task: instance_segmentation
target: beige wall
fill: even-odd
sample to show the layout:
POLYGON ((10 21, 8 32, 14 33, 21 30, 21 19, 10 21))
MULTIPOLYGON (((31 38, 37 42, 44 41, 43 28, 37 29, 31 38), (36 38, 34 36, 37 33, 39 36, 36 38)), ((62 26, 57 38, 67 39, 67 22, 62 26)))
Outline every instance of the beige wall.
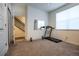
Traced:
MULTIPOLYGON (((60 39, 66 42, 71 43, 77 45, 79 45, 79 31, 77 30, 54 30, 52 34, 52 36, 60 39)), ((52 27, 56 27, 56 13, 69 8, 78 4, 69 4, 65 6, 54 11, 49 12, 49 20, 48 24, 52 26, 52 27)))
POLYGON ((71 30, 73 31, 69 30, 70 31, 66 30, 54 30, 52 36, 56 38, 60 39, 66 42, 71 43, 77 45, 79 45, 79 31, 71 30))

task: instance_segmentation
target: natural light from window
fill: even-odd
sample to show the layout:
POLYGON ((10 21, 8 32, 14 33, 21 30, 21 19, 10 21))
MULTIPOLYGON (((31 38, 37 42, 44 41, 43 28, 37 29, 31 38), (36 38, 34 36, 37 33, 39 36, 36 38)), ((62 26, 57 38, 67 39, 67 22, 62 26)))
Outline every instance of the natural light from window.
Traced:
POLYGON ((43 26, 45 26, 45 22, 42 20, 38 20, 38 29, 43 26))
POLYGON ((75 6, 66 10, 60 12, 56 14, 56 29, 79 29, 79 5, 75 6))

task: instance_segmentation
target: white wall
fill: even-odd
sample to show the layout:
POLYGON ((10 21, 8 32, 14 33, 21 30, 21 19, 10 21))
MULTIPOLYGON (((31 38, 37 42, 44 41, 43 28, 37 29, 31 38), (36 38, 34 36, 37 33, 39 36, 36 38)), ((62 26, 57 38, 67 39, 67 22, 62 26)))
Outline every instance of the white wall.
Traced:
MULTIPOLYGON (((52 34, 52 36, 60 39, 66 42, 71 43, 77 45, 79 45, 79 38, 78 34, 79 36, 79 31, 73 30, 54 30, 52 34)), ((50 12, 49 13, 49 23, 48 21, 49 25, 51 25, 52 27, 56 27, 56 13, 62 11, 76 5, 78 4, 70 4, 68 5, 67 5, 54 11, 50 12)))
POLYGON ((45 21, 45 25, 48 25, 48 13, 45 12, 41 10, 35 8, 31 6, 28 6, 27 9, 27 22, 26 20, 27 24, 28 28, 27 26, 27 32, 28 32, 27 34, 28 38, 27 39, 28 41, 31 36, 33 39, 33 40, 38 39, 40 39, 43 34, 43 31, 39 30, 34 30, 34 21, 35 19, 40 20, 44 20, 45 21))
POLYGON ((18 3, 16 3, 12 5, 13 9, 13 12, 14 16, 25 16, 25 5, 21 3, 16 4, 18 3))
MULTIPOLYGON (((8 19, 7 19, 7 10, 6 10, 6 6, 3 4, 0 3, 0 16, 2 16, 3 15, 3 19, 2 20, 5 20, 3 21, 3 24, 6 24, 6 26, 4 25, 4 27, 3 30, 0 30, 0 57, 1 55, 5 55, 5 53, 7 52, 8 49, 8 19)), ((0 19, 1 20, 1 19, 0 19)))

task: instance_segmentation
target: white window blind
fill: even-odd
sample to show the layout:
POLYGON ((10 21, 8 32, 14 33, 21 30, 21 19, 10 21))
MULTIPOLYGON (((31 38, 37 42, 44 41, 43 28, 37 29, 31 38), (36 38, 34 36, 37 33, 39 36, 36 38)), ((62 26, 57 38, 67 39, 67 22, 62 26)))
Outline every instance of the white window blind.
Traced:
POLYGON ((79 5, 75 6, 66 10, 63 11, 56 14, 56 29, 79 29, 79 5))

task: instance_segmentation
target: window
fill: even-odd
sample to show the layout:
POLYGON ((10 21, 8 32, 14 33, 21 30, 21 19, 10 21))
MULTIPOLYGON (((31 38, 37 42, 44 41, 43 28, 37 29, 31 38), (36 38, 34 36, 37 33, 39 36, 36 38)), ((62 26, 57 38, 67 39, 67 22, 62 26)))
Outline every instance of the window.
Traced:
POLYGON ((42 20, 38 20, 38 26, 37 24, 38 29, 43 26, 45 26, 45 22, 42 20))
POLYGON ((76 6, 63 11, 56 14, 56 29, 79 29, 79 5, 76 6))
POLYGON ((34 23, 34 30, 40 29, 42 26, 45 26, 45 21, 43 20, 36 20, 35 18, 34 23))

